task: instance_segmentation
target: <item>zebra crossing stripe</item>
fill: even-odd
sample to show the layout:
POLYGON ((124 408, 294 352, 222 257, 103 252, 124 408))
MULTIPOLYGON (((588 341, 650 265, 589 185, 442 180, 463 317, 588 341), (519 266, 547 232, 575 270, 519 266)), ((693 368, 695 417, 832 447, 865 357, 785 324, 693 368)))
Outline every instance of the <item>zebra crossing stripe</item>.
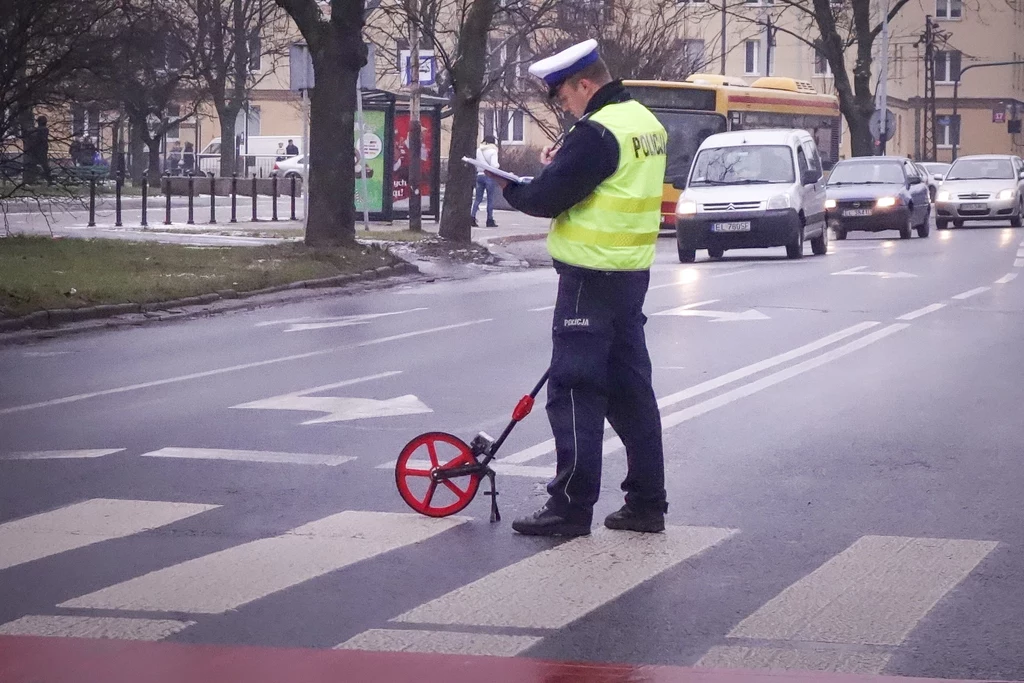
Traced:
POLYGON ((642 583, 717 544, 734 533, 732 529, 684 526, 667 528, 664 534, 639 534, 598 529, 592 536, 577 538, 513 564, 396 617, 395 622, 447 625, 555 629, 564 627, 642 583))
POLYGON ((441 631, 370 629, 339 645, 334 649, 393 652, 397 651, 457 655, 515 656, 537 643, 542 638, 531 636, 517 636, 441 631))
POLYGON ((10 635, 79 638, 103 638, 126 640, 159 641, 195 624, 191 621, 161 620, 115 617, 76 616, 66 615, 50 616, 42 615, 30 615, 0 626, 0 635, 10 635))
POLYGON ((91 499, 52 511, 0 524, 0 570, 108 540, 124 537, 166 525, 218 507, 217 505, 135 500, 91 499))
POLYGON ((219 614, 328 573, 407 545, 418 543, 467 521, 457 517, 433 519, 414 514, 357 511, 349 510, 304 525, 276 537, 257 540, 194 559, 132 579, 62 603, 59 607, 107 609, 198 614, 219 614))
POLYGON ((800 649, 769 647, 718 646, 711 649, 696 665, 702 668, 797 670, 802 671, 825 671, 839 673, 868 675, 881 673, 891 657, 891 653, 865 652, 853 652, 830 649, 818 649, 810 647, 800 649))
POLYGON ((60 450, 17 452, 6 455, 0 455, 0 460, 38 460, 61 459, 81 459, 102 457, 120 452, 126 449, 81 449, 77 450, 60 450))
POLYGON ((891 649, 901 644, 918 622, 998 545, 991 541, 875 536, 863 536, 851 546, 785 590, 741 622, 727 636, 731 639, 760 640, 753 648, 743 643, 712 649, 697 665, 702 666, 732 666, 756 668, 766 662, 796 661, 795 666, 804 666, 812 656, 823 670, 848 670, 841 667, 851 665, 858 673, 877 673, 885 666, 891 649), (881 648, 876 657, 850 663, 845 651, 835 645, 881 648), (816 654, 809 654, 808 648, 820 648, 816 654))
POLYGON ((354 460, 353 456, 260 451, 198 448, 169 447, 142 454, 143 457, 212 460, 287 464, 336 466, 354 460))

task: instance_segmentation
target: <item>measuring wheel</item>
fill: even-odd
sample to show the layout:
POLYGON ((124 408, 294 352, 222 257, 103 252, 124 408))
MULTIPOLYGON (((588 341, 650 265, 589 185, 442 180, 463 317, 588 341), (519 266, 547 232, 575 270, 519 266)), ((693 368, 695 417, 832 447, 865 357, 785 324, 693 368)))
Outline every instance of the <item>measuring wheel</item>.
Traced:
POLYGON ((395 472, 397 487, 402 498, 415 512, 432 517, 444 517, 455 514, 465 508, 474 498, 485 472, 476 459, 470 446, 456 436, 442 432, 428 432, 413 438, 403 449, 397 461, 395 472))

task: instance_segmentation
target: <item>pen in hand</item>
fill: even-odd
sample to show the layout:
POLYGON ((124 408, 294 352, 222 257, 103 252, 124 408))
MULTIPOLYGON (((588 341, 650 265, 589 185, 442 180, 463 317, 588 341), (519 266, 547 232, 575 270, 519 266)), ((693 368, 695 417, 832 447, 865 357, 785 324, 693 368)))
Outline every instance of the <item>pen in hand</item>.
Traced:
POLYGON ((554 157, 556 150, 562 143, 565 137, 565 133, 561 133, 552 144, 543 148, 540 160, 542 164, 546 165, 550 164, 554 157))

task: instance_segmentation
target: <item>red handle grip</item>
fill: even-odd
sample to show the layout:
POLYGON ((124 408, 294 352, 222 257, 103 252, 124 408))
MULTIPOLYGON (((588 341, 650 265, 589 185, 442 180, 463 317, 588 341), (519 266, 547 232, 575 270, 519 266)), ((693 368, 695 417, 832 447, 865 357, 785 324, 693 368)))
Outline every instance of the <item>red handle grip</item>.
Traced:
POLYGON ((526 394, 518 403, 513 412, 512 419, 517 422, 520 421, 530 414, 534 404, 534 398, 526 394))

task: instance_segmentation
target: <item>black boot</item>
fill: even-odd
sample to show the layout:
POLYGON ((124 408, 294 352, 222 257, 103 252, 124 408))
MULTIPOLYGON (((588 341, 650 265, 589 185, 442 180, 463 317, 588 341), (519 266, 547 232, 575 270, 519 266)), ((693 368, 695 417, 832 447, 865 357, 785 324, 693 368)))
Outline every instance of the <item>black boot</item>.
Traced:
POLYGON ((591 520, 589 515, 580 514, 573 515, 557 513, 546 506, 530 515, 516 519, 512 524, 512 528, 517 532, 524 535, 545 536, 562 536, 571 537, 589 535, 591 531, 591 520))
POLYGON ((479 227, 477 221, 477 220, 474 216, 471 221, 471 226, 474 227, 479 227))
POLYGON ((615 530, 626 530, 640 532, 655 533, 665 531, 665 518, 664 513, 655 511, 636 511, 625 505, 620 509, 607 516, 604 523, 607 528, 615 530))
POLYGON ((488 219, 486 222, 486 227, 493 228, 498 227, 497 223, 492 219, 488 219))

